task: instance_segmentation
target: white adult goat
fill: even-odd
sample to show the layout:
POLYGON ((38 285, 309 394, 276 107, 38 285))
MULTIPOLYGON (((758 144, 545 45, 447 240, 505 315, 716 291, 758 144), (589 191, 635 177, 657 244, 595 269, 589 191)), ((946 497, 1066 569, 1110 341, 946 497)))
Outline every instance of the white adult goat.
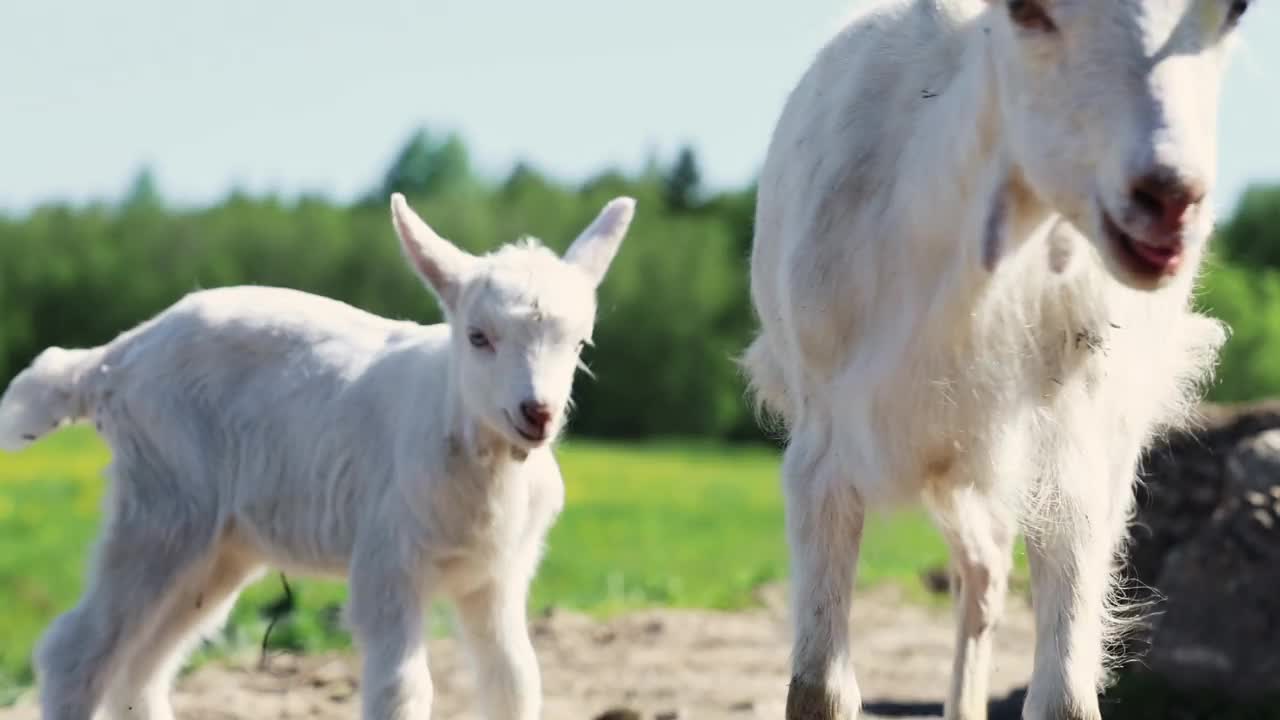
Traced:
POLYGON ((1014 535, 1026 530, 1037 622, 1037 650, 1023 717, 1033 720, 1096 720, 1108 633, 1114 629, 1114 564, 1131 510, 1136 461, 1154 432, 1183 418, 1226 333, 1218 323, 1189 311, 1189 297, 1212 220, 1207 196, 1216 163, 1217 100, 1232 31, 1248 4, 1239 0, 889 0, 854 18, 821 52, 790 96, 775 131, 759 185, 751 292, 762 330, 743 358, 759 401, 790 431, 783 467, 796 631, 787 713, 789 720, 843 720, 857 716, 861 698, 850 661, 847 620, 865 510, 880 503, 923 498, 952 549, 959 628, 947 718, 985 718, 992 630, 1002 611, 1014 535))
POLYGON ((39 644, 37 663, 44 720, 86 720, 101 706, 110 717, 170 720, 170 683, 198 629, 222 622, 240 588, 265 564, 304 573, 350 575, 350 624, 363 653, 363 716, 372 720, 428 718, 433 695, 423 638, 423 606, 433 594, 451 598, 478 668, 480 696, 492 720, 532 720, 541 714, 540 676, 525 622, 526 595, 548 528, 563 505, 563 484, 550 445, 563 423, 580 349, 591 338, 596 291, 632 219, 635 203, 626 197, 613 200, 561 258, 530 241, 475 258, 436 235, 397 194, 390 203, 404 252, 441 301, 448 323, 425 327, 378 317, 332 300, 285 289, 241 287, 199 291, 105 346, 84 350, 49 349, 13 381, 0 404, 0 447, 15 451, 67 420, 92 419, 113 451, 108 514, 85 595, 74 609, 57 619, 39 644))

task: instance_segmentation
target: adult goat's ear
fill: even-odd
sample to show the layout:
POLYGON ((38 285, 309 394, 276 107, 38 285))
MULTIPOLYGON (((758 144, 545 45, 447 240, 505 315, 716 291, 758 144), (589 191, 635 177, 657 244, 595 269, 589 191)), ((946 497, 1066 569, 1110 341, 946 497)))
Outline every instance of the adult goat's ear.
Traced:
POLYGON ((609 202, 589 226, 575 240, 564 255, 564 260, 578 267, 586 273, 593 283, 599 285, 617 252, 634 216, 635 200, 628 197, 619 197, 609 202))
POLYGON ((408 204, 402 194, 394 193, 391 197, 391 207, 393 223, 399 237, 402 250, 412 266, 437 295, 448 310, 452 311, 457 304, 462 286, 476 261, 475 257, 458 248, 432 230, 408 204))

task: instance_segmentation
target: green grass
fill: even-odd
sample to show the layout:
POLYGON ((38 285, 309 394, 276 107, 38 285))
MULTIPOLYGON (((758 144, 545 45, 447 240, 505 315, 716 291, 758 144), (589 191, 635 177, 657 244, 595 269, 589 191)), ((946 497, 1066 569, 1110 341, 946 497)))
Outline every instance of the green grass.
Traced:
MULTIPOLYGON (((786 576, 786 558, 777 453, 766 448, 667 443, 617 445, 570 441, 559 453, 567 485, 566 509, 550 535, 547 554, 533 589, 532 611, 552 605, 602 613, 647 606, 737 608, 751 604, 753 589, 786 576)), ((29 653, 37 636, 52 618, 73 604, 81 588, 86 553, 97 530, 107 451, 92 432, 78 427, 56 433, 18 455, 0 455, 0 689, 30 683, 29 653)), ((898 581, 917 589, 922 571, 945 563, 946 549, 924 516, 915 512, 870 519, 861 556, 859 583, 898 581)), ((343 584, 292 579, 298 611, 279 623, 271 635, 272 647, 308 650, 345 646, 350 641, 335 620, 345 594, 343 584)), ((283 595, 278 577, 270 576, 245 591, 217 651, 260 643, 267 621, 261 610, 283 595)), ((443 632, 446 616, 436 607, 433 625, 443 632)))

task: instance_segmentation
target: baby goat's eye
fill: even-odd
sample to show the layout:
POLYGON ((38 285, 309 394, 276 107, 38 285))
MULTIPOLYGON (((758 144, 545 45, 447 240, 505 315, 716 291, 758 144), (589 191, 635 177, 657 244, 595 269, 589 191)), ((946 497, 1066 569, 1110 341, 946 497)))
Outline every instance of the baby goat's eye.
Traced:
POLYGON ((1008 0, 1008 9, 1011 19, 1018 25, 1026 29, 1044 32, 1052 32, 1057 28, 1040 3, 1035 0, 1008 0))
POLYGON ((468 339, 471 345, 478 349, 492 349, 492 343, 486 334, 482 331, 475 329, 468 330, 468 339))
POLYGON ((1226 23, 1226 27, 1229 29, 1233 27, 1237 24, 1248 9, 1250 4, 1249 0, 1232 0, 1228 12, 1226 23))

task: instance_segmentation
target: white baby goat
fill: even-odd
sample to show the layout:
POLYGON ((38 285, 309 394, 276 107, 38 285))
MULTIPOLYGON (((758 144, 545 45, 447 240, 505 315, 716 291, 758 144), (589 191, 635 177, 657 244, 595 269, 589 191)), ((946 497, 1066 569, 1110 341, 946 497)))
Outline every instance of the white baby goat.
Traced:
POLYGON ((371 720, 427 718, 433 696, 423 637, 424 605, 433 594, 452 599, 478 671, 478 688, 487 717, 496 720, 532 720, 541 714, 540 675, 525 624, 526 595, 548 529, 563 504, 563 484, 550 445, 562 427, 581 348, 592 337, 596 291, 632 219, 635 203, 626 197, 612 201, 562 258, 530 241, 477 258, 441 239, 395 194, 390 207, 406 257, 440 298, 448 323, 425 327, 378 317, 332 300, 280 288, 238 287, 197 292, 105 346, 83 350, 49 349, 14 380, 0 404, 0 448, 18 450, 65 421, 91 418, 113 451, 108 512, 85 595, 74 609, 57 619, 41 641, 36 660, 44 720, 88 720, 100 706, 112 718, 170 720, 170 683, 198 630, 222 622, 241 587, 263 567, 350 576, 349 620, 363 655, 363 716, 371 720))
POLYGON ((788 720, 846 720, 858 715, 861 699, 851 663, 847 621, 865 511, 879 504, 923 498, 953 551, 958 636, 947 718, 984 719, 993 628, 1001 614, 1015 533, 1027 531, 1038 644, 1023 716, 1029 720, 1097 720, 1107 638, 1115 626, 1114 558, 1124 538, 1140 450, 1160 428, 1181 421, 1226 334, 1219 323, 1189 311, 1189 298, 1210 227, 1219 91, 1231 37, 1248 0, 887 0, 859 14, 826 45, 790 96, 773 136, 759 186, 751 290, 762 331, 743 359, 759 400, 790 432, 783 467, 796 629, 788 720))

